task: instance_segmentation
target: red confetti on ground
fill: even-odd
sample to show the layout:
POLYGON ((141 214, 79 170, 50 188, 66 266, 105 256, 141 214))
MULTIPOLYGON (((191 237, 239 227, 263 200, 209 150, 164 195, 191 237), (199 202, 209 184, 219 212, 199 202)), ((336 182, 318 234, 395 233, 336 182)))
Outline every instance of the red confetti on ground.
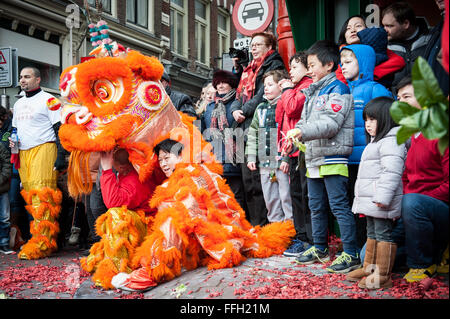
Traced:
POLYGON ((89 278, 90 274, 81 269, 78 265, 67 265, 63 263, 63 266, 50 266, 50 262, 47 262, 47 265, 43 265, 36 261, 33 265, 28 267, 23 264, 18 264, 13 267, 9 267, 5 270, 0 271, 0 290, 4 291, 9 297, 13 296, 20 299, 24 296, 19 292, 30 289, 36 289, 37 291, 31 295, 41 295, 48 292, 69 294, 73 296, 80 284, 89 278))

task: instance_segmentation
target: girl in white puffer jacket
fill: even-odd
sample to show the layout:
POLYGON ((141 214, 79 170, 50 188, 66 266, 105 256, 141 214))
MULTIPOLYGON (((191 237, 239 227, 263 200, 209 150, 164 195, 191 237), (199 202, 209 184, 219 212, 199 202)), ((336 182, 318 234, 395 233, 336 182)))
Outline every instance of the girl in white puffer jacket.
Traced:
POLYGON ((394 222, 401 214, 401 203, 403 192, 402 176, 407 152, 405 145, 398 145, 396 135, 399 128, 390 116, 390 108, 394 100, 387 97, 380 97, 372 100, 364 107, 363 115, 368 143, 362 154, 355 186, 355 197, 352 210, 355 214, 364 214, 367 218, 367 232, 366 253, 363 268, 355 270, 347 274, 346 279, 352 281, 359 281, 358 286, 362 288, 370 288, 375 289, 392 287, 392 282, 390 277, 395 258, 396 246, 391 235, 394 222))

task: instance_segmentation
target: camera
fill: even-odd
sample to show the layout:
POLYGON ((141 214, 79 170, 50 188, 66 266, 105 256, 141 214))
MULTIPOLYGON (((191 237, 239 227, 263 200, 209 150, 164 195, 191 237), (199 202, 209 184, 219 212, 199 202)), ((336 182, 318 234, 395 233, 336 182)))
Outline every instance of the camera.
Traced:
POLYGON ((241 65, 245 65, 249 63, 249 52, 247 48, 241 49, 236 49, 231 47, 229 50, 229 56, 232 58, 238 58, 237 63, 241 65))

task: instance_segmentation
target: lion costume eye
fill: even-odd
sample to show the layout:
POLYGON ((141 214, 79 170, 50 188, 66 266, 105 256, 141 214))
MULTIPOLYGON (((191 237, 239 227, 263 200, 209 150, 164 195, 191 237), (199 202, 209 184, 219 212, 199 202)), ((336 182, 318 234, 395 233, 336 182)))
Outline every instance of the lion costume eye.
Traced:
POLYGON ((118 95, 121 90, 121 85, 119 84, 114 83, 108 80, 102 79, 94 82, 93 87, 93 94, 103 103, 107 103, 111 102, 114 98, 114 97, 118 95))
POLYGON ((163 89, 159 83, 151 81, 145 81, 140 84, 137 91, 138 98, 142 106, 151 111, 155 111, 160 109, 162 105, 163 99, 163 89))
POLYGON ((107 116, 121 111, 127 106, 130 101, 133 82, 133 73, 124 60, 110 57, 99 59, 93 59, 78 65, 78 69, 76 79, 76 85, 80 98, 84 106, 87 106, 89 110, 94 116, 101 117, 107 116))

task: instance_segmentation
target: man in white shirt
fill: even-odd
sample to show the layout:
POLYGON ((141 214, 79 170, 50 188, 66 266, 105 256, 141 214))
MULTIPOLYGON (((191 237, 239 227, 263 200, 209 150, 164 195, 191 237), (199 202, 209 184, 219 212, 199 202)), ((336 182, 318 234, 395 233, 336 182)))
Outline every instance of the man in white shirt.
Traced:
MULTIPOLYGON (((43 91, 40 87, 41 78, 39 70, 33 67, 24 67, 20 73, 20 88, 25 92, 25 96, 18 100, 14 106, 12 125, 16 129, 19 140, 19 155, 15 162, 18 168, 23 188, 21 193, 27 203, 26 207, 35 220, 30 225, 30 230, 32 237, 22 248, 18 256, 22 259, 36 259, 46 257, 57 249, 56 239, 59 231, 57 220, 60 210, 62 194, 56 187, 58 171, 64 168, 64 150, 59 143, 58 132, 60 124, 60 110, 53 111, 48 108, 55 103, 56 99, 50 94, 43 91)), ((14 141, 10 141, 10 147, 14 145, 14 141)))

